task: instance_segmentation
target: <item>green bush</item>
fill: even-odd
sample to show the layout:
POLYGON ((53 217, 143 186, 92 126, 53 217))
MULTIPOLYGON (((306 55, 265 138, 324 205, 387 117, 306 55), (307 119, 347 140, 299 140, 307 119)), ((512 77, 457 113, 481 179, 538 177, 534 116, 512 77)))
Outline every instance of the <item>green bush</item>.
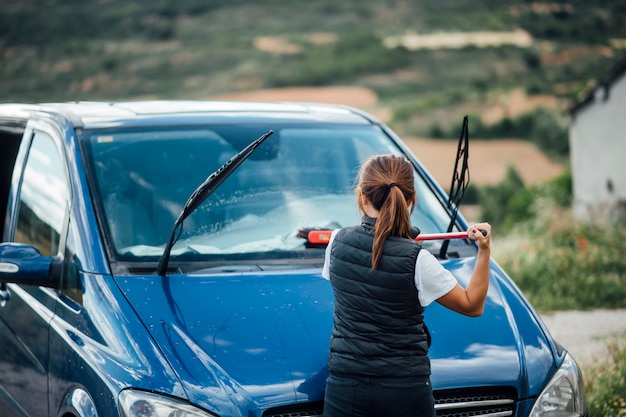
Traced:
POLYGON ((569 155, 569 135, 567 123, 562 115, 561 117, 557 112, 544 109, 537 109, 526 116, 528 117, 528 138, 547 154, 555 156, 565 156, 569 155))
POLYGON ((506 177, 497 185, 480 187, 478 191, 478 199, 480 206, 481 218, 487 219, 493 227, 499 229, 501 234, 510 229, 509 223, 516 222, 529 218, 530 214, 530 204, 525 197, 526 193, 524 183, 522 179, 514 167, 508 166, 506 177))
POLYGON ((469 183, 464 193, 461 203, 463 206, 463 204, 474 205, 479 203, 479 187, 469 183))
POLYGON ((493 225, 495 234, 500 239, 494 247, 494 257, 504 268, 537 309, 546 311, 555 310, 605 308, 626 308, 626 259, 623 255, 623 243, 626 239, 626 224, 603 225, 580 222, 573 218, 570 208, 572 199, 571 190, 571 175, 569 171, 549 182, 526 188, 511 168, 507 178, 497 186, 481 189, 481 217, 486 219, 493 225))
POLYGON ((626 225, 615 225, 608 227, 596 224, 581 223, 574 220, 568 210, 559 207, 545 199, 540 211, 533 219, 518 225, 515 231, 503 239, 494 250, 494 257, 506 270, 534 306, 541 311, 564 310, 583 310, 597 308, 626 308, 626 259, 623 255, 623 243, 626 238, 626 225))
POLYGON ((506 178, 498 184, 491 186, 483 186, 478 189, 478 202, 481 208, 481 218, 488 219, 492 226, 498 229, 499 233, 505 234, 516 228, 516 226, 536 216, 543 209, 541 203, 546 200, 553 202, 559 207, 563 208, 570 207, 572 200, 572 182, 571 171, 567 171, 552 180, 529 187, 525 186, 523 180, 513 166, 508 166, 506 178))
POLYGON ((597 363, 595 366, 585 371, 585 387, 588 403, 590 416, 617 417, 626 417, 626 345, 623 340, 620 342, 616 341, 608 345, 609 351, 609 355, 606 361, 597 363))

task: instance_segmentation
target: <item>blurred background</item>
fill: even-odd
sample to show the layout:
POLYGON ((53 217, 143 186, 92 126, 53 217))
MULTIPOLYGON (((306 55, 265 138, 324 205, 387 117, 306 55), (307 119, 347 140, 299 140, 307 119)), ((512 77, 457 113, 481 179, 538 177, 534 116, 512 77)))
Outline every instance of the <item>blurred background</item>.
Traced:
MULTIPOLYGON (((351 105, 370 112, 399 132, 442 184, 449 182, 463 115, 470 116, 470 138, 494 143, 476 143, 472 150, 472 185, 495 185, 511 174, 528 184, 558 176, 569 162, 568 109, 626 56, 626 2, 588 0, 548 2, 483 0, 468 1, 450 0, 312 0, 176 0, 127 1, 123 0, 0 0, 0 101, 39 102, 77 100, 174 99, 285 100, 327 102, 351 105)), ((476 203, 473 190, 466 204, 476 203)), ((475 209, 468 207, 467 214, 478 216, 475 209)))
POLYGON ((423 0, 314 0, 176 0, 125 1, 121 0, 3 0, 0 4, 0 100, 5 101, 27 101, 162 98, 203 99, 240 92, 293 87, 352 87, 362 95, 354 98, 337 95, 328 100, 345 101, 376 112, 404 134, 433 137, 455 137, 463 115, 472 114, 473 137, 530 136, 520 119, 537 110, 563 110, 597 79, 605 75, 626 53, 626 4, 622 1, 579 0, 566 2, 423 0))
MULTIPOLYGON (((546 314, 559 310, 626 309, 626 215, 626 170, 620 160, 626 153, 626 0, 579 0, 544 2, 495 0, 141 0, 0 0, 0 102, 40 102, 78 100, 194 99, 309 101, 350 105, 371 113, 394 128, 444 187, 450 182, 463 115, 469 115, 471 182, 460 210, 469 219, 489 220, 495 228, 494 258, 504 266, 537 309, 546 314)), ((626 414, 626 351, 623 330, 608 347, 606 369, 596 363, 587 368, 592 415, 626 414)))

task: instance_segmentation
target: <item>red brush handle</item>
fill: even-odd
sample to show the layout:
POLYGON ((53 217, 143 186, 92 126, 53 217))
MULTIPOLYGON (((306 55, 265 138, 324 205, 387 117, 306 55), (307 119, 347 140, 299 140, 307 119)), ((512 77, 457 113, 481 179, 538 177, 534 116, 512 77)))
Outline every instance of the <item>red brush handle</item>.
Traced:
POLYGON ((420 241, 433 240, 441 240, 460 239, 464 239, 468 238, 467 232, 451 232, 449 233, 444 233, 424 234, 420 234, 414 239, 420 241))
MULTIPOLYGON (((419 235, 414 239, 418 241, 435 240, 468 239, 467 232, 452 232, 450 233, 445 233, 423 234, 419 235)), ((312 244, 328 244, 332 231, 330 230, 313 230, 308 232, 308 242, 312 244)), ((485 230, 480 230, 484 237, 487 233, 485 230)))
MULTIPOLYGON (((461 239, 465 239, 469 238, 467 232, 452 232, 450 233, 444 233, 424 234, 420 234, 414 239, 420 241, 431 240, 440 240, 461 239)), ((481 230, 482 235, 484 236, 488 235, 486 230, 481 230)))

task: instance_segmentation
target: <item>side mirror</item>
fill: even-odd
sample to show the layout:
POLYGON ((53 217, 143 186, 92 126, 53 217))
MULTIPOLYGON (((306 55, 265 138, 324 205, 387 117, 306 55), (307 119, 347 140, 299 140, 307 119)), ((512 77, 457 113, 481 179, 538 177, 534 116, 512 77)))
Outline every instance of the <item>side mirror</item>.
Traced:
POLYGON ((49 287, 56 287, 58 283, 58 279, 54 278, 51 269, 54 261, 54 257, 43 256, 38 249, 31 245, 18 243, 2 243, 0 246, 0 282, 9 283, 15 283, 25 285, 33 285, 49 287))

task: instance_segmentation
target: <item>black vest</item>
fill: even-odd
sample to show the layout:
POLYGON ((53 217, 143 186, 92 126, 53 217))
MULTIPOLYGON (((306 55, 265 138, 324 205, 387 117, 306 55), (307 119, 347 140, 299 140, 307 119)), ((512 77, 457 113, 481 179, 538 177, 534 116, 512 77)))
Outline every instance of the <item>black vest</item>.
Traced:
POLYGON ((430 374, 430 362, 428 356, 428 341, 427 330, 423 320, 423 308, 419 302, 414 280, 415 265, 420 246, 414 241, 390 235, 385 244, 382 258, 376 271, 371 269, 373 240, 375 219, 364 217, 361 225, 341 229, 336 234, 331 251, 330 268, 330 278, 334 291, 335 301, 334 325, 331 340, 328 367, 331 372, 358 375, 393 377, 421 376, 430 374))

